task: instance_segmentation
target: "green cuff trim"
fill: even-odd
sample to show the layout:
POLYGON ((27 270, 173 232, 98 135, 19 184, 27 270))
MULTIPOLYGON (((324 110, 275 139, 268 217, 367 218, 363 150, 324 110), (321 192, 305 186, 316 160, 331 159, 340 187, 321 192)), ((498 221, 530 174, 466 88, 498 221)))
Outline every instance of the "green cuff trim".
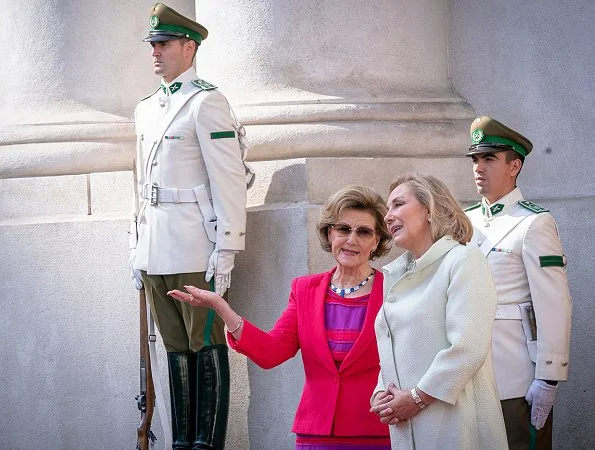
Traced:
POLYGON ((218 132, 211 132, 211 139, 231 138, 235 138, 235 131, 222 131, 218 132))
POLYGON ((563 267, 565 266, 563 258, 563 256, 552 255, 550 256, 540 256, 539 259, 541 268, 542 267, 563 267))
POLYGON ((526 157, 527 153, 526 149, 522 146, 516 142, 510 139, 504 137, 498 136, 494 136, 486 135, 482 138, 481 143, 497 143, 507 145, 511 147, 514 151, 518 153, 524 157, 526 157))

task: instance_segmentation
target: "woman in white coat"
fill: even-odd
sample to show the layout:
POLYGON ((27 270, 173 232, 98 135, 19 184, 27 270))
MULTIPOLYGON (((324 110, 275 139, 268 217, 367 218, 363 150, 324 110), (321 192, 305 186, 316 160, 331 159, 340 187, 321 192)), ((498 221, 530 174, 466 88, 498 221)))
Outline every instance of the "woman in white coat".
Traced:
POLYGON ((492 363, 491 340, 497 302, 495 288, 486 259, 478 249, 465 246, 472 236, 472 225, 446 186, 434 177, 421 175, 404 175, 391 184, 386 221, 395 245, 407 251, 384 268, 384 303, 375 322, 381 369, 378 385, 371 399, 372 411, 378 414, 381 422, 390 424, 391 448, 427 450, 507 449, 507 440, 492 363))

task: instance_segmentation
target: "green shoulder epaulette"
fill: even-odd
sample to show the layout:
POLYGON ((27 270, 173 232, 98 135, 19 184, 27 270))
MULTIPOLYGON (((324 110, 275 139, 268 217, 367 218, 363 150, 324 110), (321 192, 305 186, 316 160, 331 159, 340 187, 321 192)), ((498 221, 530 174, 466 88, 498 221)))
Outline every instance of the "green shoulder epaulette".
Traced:
POLYGON ((479 202, 466 208, 463 210, 466 212, 479 208, 481 206, 481 202, 479 202))
POLYGON ((218 87, 204 80, 200 79, 196 79, 191 81, 192 84, 202 90, 212 90, 217 88, 218 87))
POLYGON ((530 201, 524 200, 522 200, 517 203, 525 208, 537 214, 550 211, 548 209, 540 206, 530 201))
POLYGON ((151 97, 158 92, 161 88, 162 87, 158 87, 156 90, 147 96, 141 99, 140 101, 143 101, 151 97))

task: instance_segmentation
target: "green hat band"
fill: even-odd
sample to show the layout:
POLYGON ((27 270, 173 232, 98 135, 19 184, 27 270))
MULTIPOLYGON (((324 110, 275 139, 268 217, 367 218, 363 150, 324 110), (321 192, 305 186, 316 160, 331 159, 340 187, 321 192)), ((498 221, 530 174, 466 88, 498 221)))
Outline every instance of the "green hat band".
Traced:
POLYGON ((190 39, 195 40, 199 45, 203 38, 199 33, 193 31, 183 27, 174 25, 160 23, 157 28, 152 29, 151 32, 165 31, 181 33, 187 35, 190 39))
POLYGON ((504 137, 498 136, 494 136, 484 135, 480 142, 475 144, 475 145, 487 143, 497 143, 506 145, 511 146, 513 150, 521 155, 521 156, 526 157, 527 153, 526 149, 523 146, 512 140, 504 137))

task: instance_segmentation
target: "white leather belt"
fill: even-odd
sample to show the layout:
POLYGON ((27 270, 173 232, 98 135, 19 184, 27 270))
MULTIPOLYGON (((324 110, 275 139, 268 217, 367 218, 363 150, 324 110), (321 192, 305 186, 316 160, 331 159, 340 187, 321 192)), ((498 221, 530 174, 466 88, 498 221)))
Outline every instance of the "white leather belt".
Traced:
POLYGON ((498 305, 495 320, 522 320, 521 312, 519 304, 507 304, 505 305, 498 305))
POLYGON ((194 189, 164 188, 154 185, 144 184, 142 192, 142 198, 150 201, 151 205, 154 206, 160 203, 196 203, 197 201, 194 189))

